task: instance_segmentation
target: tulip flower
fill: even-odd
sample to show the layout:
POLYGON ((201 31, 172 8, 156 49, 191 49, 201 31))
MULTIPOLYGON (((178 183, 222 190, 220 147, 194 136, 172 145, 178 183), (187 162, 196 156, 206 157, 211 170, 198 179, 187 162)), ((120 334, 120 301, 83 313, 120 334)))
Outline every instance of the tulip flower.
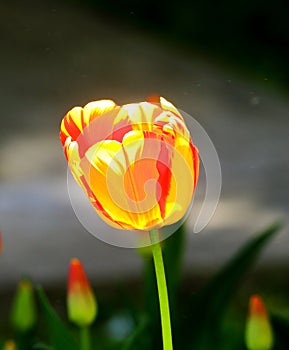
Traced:
POLYGON ((11 313, 11 323, 15 330, 24 333, 32 329, 36 322, 36 306, 33 294, 33 289, 32 285, 29 280, 24 279, 19 282, 17 290, 13 301, 11 313))
POLYGON ((85 327, 90 325, 94 320, 96 316, 97 312, 97 304, 92 290, 83 267, 81 263, 78 259, 72 259, 70 263, 69 271, 68 276, 68 292, 67 299, 68 317, 70 321, 74 323, 80 327, 85 327))
POLYGON ((135 103, 118 106, 111 100, 102 100, 91 102, 83 107, 75 107, 66 114, 61 123, 60 138, 69 167, 77 183, 82 187, 95 211, 109 225, 118 229, 150 231, 150 236, 159 296, 163 338, 163 345, 165 350, 172 350, 172 341, 169 306, 165 274, 161 248, 159 244, 159 229, 164 226, 174 224, 183 218, 191 202, 198 178, 199 170, 199 161, 198 152, 192 141, 189 131, 181 114, 171 103, 162 97, 153 96, 147 102, 135 103))
POLYGON ((249 313, 248 318, 246 323, 245 338, 245 342, 249 350, 269 350, 273 348, 273 335, 270 323, 266 309, 264 304, 261 298, 257 295, 253 295, 250 299, 249 306, 249 313))
POLYGON ((63 119, 61 125, 60 137, 70 169, 77 183, 82 187, 96 212, 106 223, 115 228, 126 229, 150 230, 172 224, 180 220, 186 212, 190 204, 197 181, 199 172, 199 159, 197 150, 193 143, 183 118, 179 111, 169 102, 161 97, 157 103, 155 98, 150 102, 135 103, 119 106, 112 100, 101 100, 88 103, 85 107, 75 107, 68 112, 63 119))

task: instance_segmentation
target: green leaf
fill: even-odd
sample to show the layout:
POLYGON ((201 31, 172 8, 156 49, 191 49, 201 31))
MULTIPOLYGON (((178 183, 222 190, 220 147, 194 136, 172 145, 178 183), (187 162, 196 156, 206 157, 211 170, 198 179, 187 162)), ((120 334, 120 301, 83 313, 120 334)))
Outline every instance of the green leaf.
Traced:
POLYGON ((243 247, 207 285, 199 292, 193 295, 189 305, 187 305, 187 316, 182 322, 183 337, 182 341, 189 345, 190 343, 190 348, 201 350, 214 349, 218 349, 222 348, 221 344, 220 329, 222 325, 223 317, 227 307, 238 285, 248 270, 255 261, 262 249, 280 228, 281 224, 277 223, 269 227, 261 233, 256 236, 243 247))
POLYGON ((79 348, 78 344, 72 336, 67 328, 57 315, 49 303, 47 298, 41 286, 37 288, 37 293, 40 301, 40 305, 44 318, 47 327, 50 340, 52 346, 54 350, 62 350, 66 349, 73 350, 78 350, 79 348))

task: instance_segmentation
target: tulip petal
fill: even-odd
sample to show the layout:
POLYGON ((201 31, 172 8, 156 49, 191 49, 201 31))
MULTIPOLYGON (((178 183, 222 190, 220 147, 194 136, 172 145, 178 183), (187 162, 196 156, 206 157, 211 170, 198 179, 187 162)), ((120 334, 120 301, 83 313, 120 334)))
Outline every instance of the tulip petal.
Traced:
POLYGON ((73 141, 76 141, 81 133, 92 120, 117 107, 114 101, 110 100, 100 100, 98 101, 94 101, 89 103, 83 108, 77 106, 70 110, 65 116, 62 121, 61 126, 60 138, 63 145, 64 145, 66 138, 70 136, 73 141))
POLYGON ((76 141, 70 142, 68 142, 66 152, 67 153, 68 163, 73 176, 78 184, 82 187, 83 187, 83 185, 81 181, 81 177, 83 176, 83 172, 80 166, 80 160, 78 148, 78 143, 76 141))
POLYGON ((60 130, 60 138, 63 146, 65 142, 67 137, 71 137, 73 141, 77 140, 77 139, 81 132, 82 128, 81 120, 82 112, 82 108, 80 107, 75 107, 69 111, 65 116, 62 121, 60 130))
POLYGON ((183 149, 175 148, 173 154, 171 158, 172 161, 171 168, 172 177, 170 190, 166 199, 166 210, 165 225, 169 225, 178 221, 184 216, 189 205, 192 199, 194 184, 194 171, 191 159, 190 153, 183 149))
POLYGON ((76 181, 82 188, 86 194, 94 208, 99 212, 100 211, 104 212, 104 210, 94 193, 91 189, 88 181, 81 167, 81 161, 78 150, 78 146, 77 142, 73 141, 75 142, 70 143, 68 147, 69 147, 67 152, 68 156, 68 160, 70 169, 73 176, 76 181))
MULTIPOLYGON (((155 189, 159 175, 156 166, 156 160, 149 158, 143 158, 145 146, 144 139, 142 132, 133 131, 127 135, 123 144, 113 141, 104 141, 92 147, 86 154, 87 159, 90 165, 89 171, 90 175, 89 181, 92 191, 97 191, 97 196, 100 202, 110 216, 123 227, 143 229, 162 221, 155 189), (148 197, 147 193, 151 194, 148 197)), ((89 169, 85 169, 85 174, 89 169)), ((150 151, 146 149, 147 154, 150 151)))
POLYGON ((123 199, 123 194, 121 191, 120 178, 124 171, 122 162, 118 158, 114 158, 115 154, 123 148, 120 143, 116 141, 107 140, 99 143, 93 146, 86 152, 86 156, 82 159, 81 166, 85 175, 85 178, 90 188, 92 193, 96 193, 99 202, 103 208, 102 213, 103 215, 111 217, 113 221, 119 224, 123 227, 125 227, 127 222, 131 222, 132 218, 130 212, 122 209, 118 204, 119 200, 123 199), (107 184, 108 180, 107 175, 109 168, 112 174, 116 174, 117 178, 117 182, 109 186, 107 184), (113 198, 111 197, 110 190, 113 194, 113 198))
POLYGON ((88 125, 91 121, 100 116, 112 110, 117 107, 116 103, 111 100, 107 99, 105 100, 100 100, 91 102, 85 105, 83 109, 83 113, 82 122, 84 126, 88 125))
POLYGON ((160 97, 160 101, 161 107, 163 110, 169 111, 173 113, 182 119, 183 119, 182 115, 180 113, 174 105, 163 97, 160 97))
POLYGON ((147 102, 142 102, 138 104, 132 104, 124 105, 122 108, 126 111, 127 111, 130 124, 132 125, 133 129, 137 130, 148 131, 152 131, 153 126, 156 115, 160 113, 161 109, 157 106, 153 104, 151 104, 147 102))

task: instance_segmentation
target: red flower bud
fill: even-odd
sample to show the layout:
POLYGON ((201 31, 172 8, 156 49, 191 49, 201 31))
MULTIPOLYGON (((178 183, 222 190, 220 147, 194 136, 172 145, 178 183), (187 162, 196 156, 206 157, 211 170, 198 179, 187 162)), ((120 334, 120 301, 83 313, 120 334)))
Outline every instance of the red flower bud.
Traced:
POLYGON ((273 336, 271 327, 267 312, 264 304, 261 298, 257 295, 253 295, 250 299, 249 306, 249 311, 248 318, 246 323, 245 340, 248 350, 268 350, 272 349, 273 345, 273 336))
POLYGON ((68 278, 68 290, 67 299, 68 317, 70 321, 81 327, 89 326, 94 320, 96 316, 97 312, 97 303, 83 267, 80 261, 76 258, 71 260, 69 269, 68 278))

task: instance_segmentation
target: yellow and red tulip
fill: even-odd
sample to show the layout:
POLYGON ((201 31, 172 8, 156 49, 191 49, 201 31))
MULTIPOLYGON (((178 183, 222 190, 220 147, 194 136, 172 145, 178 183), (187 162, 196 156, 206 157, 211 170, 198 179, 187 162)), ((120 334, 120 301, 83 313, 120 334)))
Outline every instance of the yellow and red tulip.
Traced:
POLYGON ((250 299, 249 306, 249 313, 248 318, 246 323, 245 338, 245 342, 249 350, 269 350, 273 348, 273 335, 269 318, 267 313, 266 308, 260 296, 256 295, 252 295, 250 299))
POLYGON ((26 332, 32 329, 36 322, 36 306, 33 293, 33 288, 31 283, 28 279, 24 279, 19 282, 18 286, 13 302, 11 313, 11 321, 13 328, 17 331, 22 332, 26 332))
POLYGON ((78 259, 73 258, 70 263, 68 275, 68 286, 67 301, 68 317, 70 321, 81 327, 85 327, 90 325, 94 320, 96 316, 97 312, 97 303, 84 269, 81 263, 78 259))
POLYGON ((179 111, 169 102, 162 97, 158 99, 154 97, 148 102, 135 103, 119 106, 112 100, 101 100, 88 103, 85 107, 75 107, 68 112, 63 119, 61 125, 60 137, 70 169, 77 183, 83 188, 93 207, 102 219, 111 226, 121 229, 131 229, 148 230, 172 224, 180 220, 187 210, 192 198, 199 174, 199 159, 197 150, 193 143, 183 118, 179 111))

